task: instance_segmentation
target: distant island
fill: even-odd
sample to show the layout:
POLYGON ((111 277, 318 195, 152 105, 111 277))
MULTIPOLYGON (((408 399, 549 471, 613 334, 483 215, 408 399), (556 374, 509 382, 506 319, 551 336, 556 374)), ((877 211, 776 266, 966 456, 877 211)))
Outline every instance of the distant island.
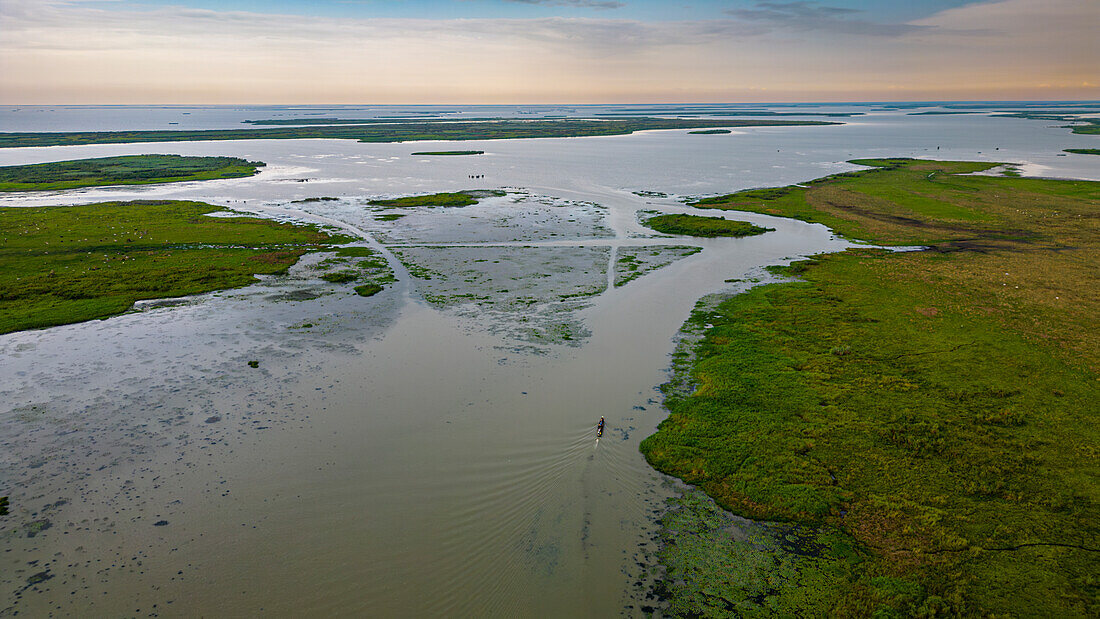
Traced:
POLYGON ((721 127, 824 125, 840 124, 832 121, 729 119, 674 119, 641 117, 628 119, 600 120, 589 119, 517 120, 507 119, 478 122, 398 122, 390 124, 360 124, 304 126, 251 129, 178 131, 120 131, 0 133, 0 148, 89 144, 264 139, 292 139, 315 138, 346 139, 379 143, 436 140, 473 140, 601 136, 630 134, 637 131, 721 127))
POLYGON ((497 190, 467 190, 458 192, 448 192, 415 196, 407 196, 389 199, 375 199, 367 203, 374 206, 380 206, 392 208, 402 208, 426 206, 447 207, 462 207, 476 204, 482 199, 490 197, 500 197, 505 195, 505 191, 497 190))
POLYGON ((690 134, 703 135, 707 135, 728 134, 733 133, 728 129, 709 129, 707 130, 697 130, 687 132, 690 134))
POLYGON ((485 151, 477 150, 454 150, 452 151, 423 151, 410 153, 415 156, 455 156, 478 155, 484 154, 485 151))
POLYGON ((155 154, 135 155, 72 160, 47 163, 0 167, 0 191, 29 191, 58 190, 96 186, 153 184, 244 177, 252 176, 266 164, 233 157, 202 157, 155 154))

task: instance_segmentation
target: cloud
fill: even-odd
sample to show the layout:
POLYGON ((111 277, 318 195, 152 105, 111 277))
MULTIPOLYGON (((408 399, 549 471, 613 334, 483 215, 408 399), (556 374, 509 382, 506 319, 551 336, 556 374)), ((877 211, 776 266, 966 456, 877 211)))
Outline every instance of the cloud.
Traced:
POLYGON ((892 37, 907 35, 931 28, 931 26, 881 23, 852 18, 859 10, 838 7, 822 6, 815 2, 802 1, 790 2, 758 2, 752 9, 728 9, 725 13, 742 20, 768 25, 777 29, 789 29, 799 31, 820 31, 841 34, 892 37))
POLYGON ((589 0, 506 0, 504 1, 515 3, 537 5, 561 7, 569 7, 590 8, 604 10, 621 8, 626 6, 624 2, 611 1, 589 0))
POLYGON ((1095 63, 1100 51, 1093 31, 1100 7, 1096 0, 1005 0, 973 4, 905 24, 872 24, 877 28, 904 26, 865 37, 871 29, 861 12, 809 2, 760 2, 744 13, 710 21, 646 21, 590 17, 523 19, 359 19, 295 16, 69 0, 0 0, 0 103, 415 103, 792 100, 1097 98, 1095 63))

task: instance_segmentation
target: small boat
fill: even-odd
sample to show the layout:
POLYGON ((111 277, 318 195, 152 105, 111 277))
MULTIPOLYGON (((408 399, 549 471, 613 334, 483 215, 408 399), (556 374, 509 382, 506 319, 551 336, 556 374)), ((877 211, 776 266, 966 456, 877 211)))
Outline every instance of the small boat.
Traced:
POLYGON ((601 437, 603 433, 605 425, 605 421, 602 416, 597 426, 597 439, 601 437))

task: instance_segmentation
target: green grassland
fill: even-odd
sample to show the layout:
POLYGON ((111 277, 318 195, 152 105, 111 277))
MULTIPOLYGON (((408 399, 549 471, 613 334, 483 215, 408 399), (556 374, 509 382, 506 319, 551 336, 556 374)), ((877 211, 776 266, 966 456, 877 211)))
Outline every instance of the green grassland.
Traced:
POLYGON ((381 199, 368 201, 370 205, 397 208, 429 206, 434 207, 462 207, 476 204, 485 197, 499 197, 505 195, 505 192, 497 190, 467 190, 459 192, 447 192, 428 195, 414 196, 408 196, 390 199, 381 199))
MULTIPOLYGON (((823 616, 1097 616, 1100 612, 1100 434, 1096 422, 1100 392, 1100 342, 1095 329, 1100 304, 1100 183, 964 175, 996 164, 897 160, 860 160, 875 169, 823 178, 799 187, 747 191, 700 201, 699 206, 747 210, 824 223, 847 236, 887 244, 923 244, 927 251, 899 252, 863 248, 802 262, 784 270, 802 281, 758 287, 693 315, 693 324, 710 325, 685 368, 696 390, 689 393, 668 392, 669 417, 641 448, 652 465, 701 488, 723 507, 746 517, 799 524, 830 540, 813 546, 820 561, 796 576, 814 581, 815 612, 823 616)), ((768 609, 793 607, 788 577, 774 572, 757 608, 737 614, 769 616, 768 609)), ((720 577, 705 580, 709 600, 736 598, 742 586, 720 577)), ((719 572, 724 558, 718 550, 712 558, 666 563, 719 572)), ((694 599, 681 591, 669 599, 694 599)))
POLYGON ((1064 152, 1075 154, 1100 155, 1100 149, 1092 148, 1070 148, 1068 149, 1064 149, 1064 152))
POLYGON ((410 153, 415 156, 455 156, 478 155, 484 154, 485 151, 477 150, 455 150, 453 151, 423 151, 410 153))
POLYGON ((647 218, 643 224, 661 233, 669 234, 704 237, 741 237, 762 234, 773 229, 756 226, 747 222, 729 220, 719 217, 709 217, 684 214, 666 214, 647 218))
POLYGON ((622 135, 644 130, 702 128, 718 126, 759 126, 832 125, 836 122, 789 120, 700 120, 648 118, 612 120, 505 120, 465 122, 403 122, 388 124, 317 126, 300 126, 222 130, 180 131, 133 131, 42 133, 0 133, 0 148, 15 147, 116 143, 259 139, 291 139, 314 138, 352 139, 364 142, 389 142, 439 140, 471 140, 622 135))
POLYGON ((145 154, 137 155, 97 158, 14 166, 0 166, 0 191, 24 191, 57 190, 92 186, 149 184, 245 177, 254 175, 265 164, 232 157, 199 157, 171 155, 145 154))
POLYGON ((214 205, 181 201, 138 201, 71 206, 0 208, 0 333, 79 322, 126 312, 137 300, 176 297, 247 285, 255 281, 254 274, 282 273, 305 252, 330 242, 346 242, 346 238, 329 236, 314 227, 290 225, 252 217, 205 217, 206 213, 222 210, 214 205))

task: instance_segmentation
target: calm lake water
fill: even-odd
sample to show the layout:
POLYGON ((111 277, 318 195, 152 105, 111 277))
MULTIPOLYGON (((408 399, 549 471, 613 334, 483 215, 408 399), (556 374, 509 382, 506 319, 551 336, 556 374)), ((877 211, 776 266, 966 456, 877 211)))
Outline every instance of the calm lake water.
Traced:
MULTIPOLYGON (((664 381, 676 333, 698 298, 768 277, 761 267, 849 246, 823 227, 751 214, 725 214, 776 229, 753 238, 704 240, 656 236, 637 223, 638 211, 691 212, 677 198, 803 181, 856 167, 844 162, 855 157, 907 156, 1019 162, 1032 175, 1100 179, 1100 158, 1059 154, 1063 148, 1094 146, 1095 140, 1035 121, 974 116, 915 116, 863 107, 842 126, 738 129, 726 136, 669 131, 600 138, 464 142, 459 147, 487 151, 479 157, 418 158, 410 152, 454 148, 454 143, 368 144, 335 140, 261 141, 113 145, 0 150, 0 165, 149 152, 241 156, 268 164, 253 178, 156 186, 80 190, 0 197, 6 207, 145 198, 195 199, 267 215, 324 223, 361 235, 390 260, 399 281, 374 298, 319 281, 310 256, 284 276, 174 304, 154 304, 108 320, 0 336, 0 494, 10 494, 13 510, 0 527, 0 593, 20 615, 146 615, 605 616, 641 614, 658 519, 675 486, 647 466, 636 448, 665 416, 655 386, 664 381), (376 221, 367 198, 471 188, 506 188, 510 195, 461 210, 431 209, 392 223, 376 221), (619 256, 673 245, 703 248, 618 288, 607 288, 619 256), (437 300, 446 286, 486 298, 476 305, 437 300), (413 278, 395 254, 435 273, 432 280, 413 278), (509 289, 532 298, 529 307, 496 302, 509 289), (604 438, 596 443, 594 427, 601 415, 608 420, 604 438), (293 204, 320 195, 340 200, 293 204), (563 301, 573 289, 595 294, 563 301), (570 328, 568 339, 546 336, 570 328)), ((67 111, 50 128, 115 128, 132 112, 143 129, 165 109, 67 111)), ((187 110, 193 127, 216 127, 271 115, 272 109, 196 108, 187 110)), ((0 129, 16 131, 5 108, 0 129)))

